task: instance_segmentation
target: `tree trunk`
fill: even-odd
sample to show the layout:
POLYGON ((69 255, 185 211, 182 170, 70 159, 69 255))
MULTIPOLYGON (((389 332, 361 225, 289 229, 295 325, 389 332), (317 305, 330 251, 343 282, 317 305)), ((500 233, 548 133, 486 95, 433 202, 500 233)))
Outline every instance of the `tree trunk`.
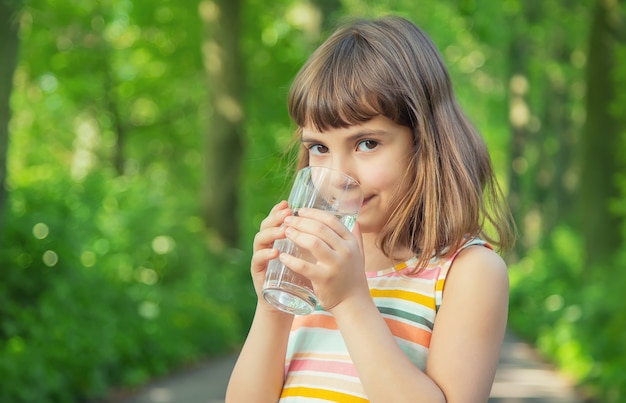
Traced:
POLYGON ((13 84, 13 76, 17 63, 19 43, 18 33, 19 25, 19 21, 16 16, 16 1, 0 1, 0 55, 2 55, 2 60, 0 63, 0 234, 2 234, 4 227, 4 211, 7 194, 5 185, 7 174, 7 161, 9 130, 9 122, 11 117, 10 100, 13 84))
POLYGON ((621 128, 617 119, 611 112, 611 104, 615 97, 615 91, 612 72, 615 66, 616 36, 613 34, 621 28, 616 26, 613 18, 621 13, 611 8, 620 6, 609 1, 597 0, 595 6, 589 40, 587 73, 586 112, 587 117, 581 144, 582 152, 582 167, 580 193, 582 225, 584 237, 587 265, 600 264, 607 261, 620 246, 620 220, 610 212, 610 203, 617 198, 619 194, 615 182, 615 174, 618 168, 618 161, 616 153, 621 128))
MULTIPOLYGON (((525 222, 531 206, 529 200, 532 200, 524 180, 529 173, 530 164, 526 155, 527 146, 532 140, 533 133, 528 129, 531 117, 531 109, 529 97, 530 83, 528 68, 529 60, 529 41, 527 33, 529 23, 535 19, 534 8, 528 4, 522 12, 511 20, 511 38, 509 46, 509 60, 510 66, 508 72, 509 125, 511 133, 509 156, 510 163, 508 177, 508 202, 515 220, 522 233, 527 234, 525 222)), ((515 254, 521 256, 529 245, 530 240, 526 237, 516 243, 515 254)), ((513 260, 517 257, 511 256, 513 260)))
POLYGON ((341 4, 340 0, 315 0, 314 3, 319 9, 322 15, 322 30, 326 31, 334 28, 334 20, 335 14, 341 10, 341 4))
MULTIPOLYGON (((571 115, 572 105, 578 103, 566 79, 554 77, 549 74, 544 74, 539 85, 542 91, 541 99, 545 100, 542 113, 540 153, 537 163, 538 167, 535 178, 539 191, 536 202, 541 206, 542 226, 542 234, 550 234, 559 224, 575 225, 578 221, 576 197, 574 193, 575 187, 572 181, 576 161, 574 152, 580 129, 571 115)), ((567 28, 563 26, 554 26, 546 38, 546 47, 549 51, 549 58, 555 60, 559 66, 566 66, 571 63, 571 56, 576 47, 575 43, 569 40, 567 28)), ((560 7, 563 13, 567 13, 567 4, 560 7)), ((543 17, 551 18, 554 14, 543 17)))
POLYGON ((103 51, 103 56, 104 86, 103 90, 104 96, 104 105, 111 117, 111 124, 116 139, 113 158, 113 165, 117 175, 123 175, 126 158, 124 153, 127 132, 121 116, 117 100, 115 98, 115 85, 112 71, 110 63, 111 54, 107 51, 103 51))
POLYGON ((206 29, 206 36, 203 45, 204 64, 209 83, 211 112, 206 140, 206 178, 203 201, 204 219, 209 232, 214 235, 213 240, 222 246, 236 247, 239 239, 238 202, 239 175, 242 152, 243 122, 243 110, 241 94, 243 78, 239 43, 240 27, 240 0, 205 0, 200 3, 200 14, 206 29))

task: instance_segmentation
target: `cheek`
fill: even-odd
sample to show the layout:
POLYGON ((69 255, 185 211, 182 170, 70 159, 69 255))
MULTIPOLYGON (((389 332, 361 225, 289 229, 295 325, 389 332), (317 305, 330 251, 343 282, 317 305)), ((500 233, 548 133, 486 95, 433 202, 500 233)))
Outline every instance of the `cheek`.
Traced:
POLYGON ((382 196, 383 196, 387 199, 394 193, 402 181, 405 172, 388 165, 386 166, 379 166, 378 169, 372 169, 367 176, 366 184, 369 188, 373 189, 382 196))

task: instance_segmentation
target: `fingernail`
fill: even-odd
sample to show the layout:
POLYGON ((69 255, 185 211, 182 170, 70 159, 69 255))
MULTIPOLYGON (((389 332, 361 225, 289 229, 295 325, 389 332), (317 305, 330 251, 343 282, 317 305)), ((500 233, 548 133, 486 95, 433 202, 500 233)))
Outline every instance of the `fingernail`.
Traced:
POLYGON ((293 221, 293 220, 292 216, 287 216, 284 220, 285 223, 289 223, 293 221))
POLYGON ((285 231, 285 233, 287 237, 292 236, 294 235, 295 231, 293 229, 289 228, 288 227, 285 231))

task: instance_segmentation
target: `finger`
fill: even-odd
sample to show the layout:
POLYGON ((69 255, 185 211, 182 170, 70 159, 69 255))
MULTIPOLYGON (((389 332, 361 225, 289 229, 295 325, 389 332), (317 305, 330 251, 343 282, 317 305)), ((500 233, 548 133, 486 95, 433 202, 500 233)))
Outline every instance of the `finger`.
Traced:
POLYGON ((303 208, 298 210, 298 216, 312 219, 323 223, 332 229, 343 238, 349 237, 350 232, 346 226, 341 222, 336 213, 317 209, 303 208))
POLYGON ((271 227, 264 229, 260 230, 255 236, 253 243, 253 251, 257 251, 261 249, 270 248, 272 247, 274 242, 278 239, 285 238, 285 229, 284 225, 279 227, 271 227))
POLYGON ((328 240, 330 242, 335 242, 341 239, 341 237, 337 232, 337 230, 341 230, 341 224, 335 221, 335 218, 324 213, 314 213, 303 216, 299 215, 289 216, 284 219, 285 226, 297 229, 298 231, 307 233, 321 237, 328 240))
POLYGON ((275 205, 273 207, 270 211, 269 215, 274 215, 274 214, 282 212, 288 209, 289 209, 288 202, 284 200, 281 201, 275 205))
POLYGON ((259 232, 255 236, 253 242, 253 251, 256 251, 260 249, 271 247, 273 243, 276 239, 285 238, 283 225, 284 218, 292 214, 290 209, 289 209, 286 201, 283 201, 274 206, 270 213, 261 223, 259 232))
POLYGON ((341 226, 340 223, 335 222, 335 218, 331 215, 329 215, 322 213, 315 213, 304 216, 297 215, 285 217, 284 222, 288 229, 289 228, 293 228, 302 233, 311 234, 324 240, 330 245, 340 241, 342 237, 337 233, 337 229, 341 226), (322 219, 326 215, 326 219, 322 219))
MULTIPOLYGON (((319 260, 324 260, 333 258, 332 252, 341 248, 352 235, 348 233, 345 237, 337 233, 335 229, 320 220, 321 214, 313 214, 313 218, 297 216, 290 216, 285 219, 285 223, 287 227, 285 235, 301 248, 307 250, 319 260)), ((334 223, 335 218, 331 216, 327 221, 339 229, 348 230, 340 223, 334 223)))
POLYGON ((299 248, 303 254, 302 257, 310 261, 313 257, 317 261, 333 261, 336 255, 334 250, 334 246, 338 246, 342 240, 336 233, 326 227, 328 234, 324 236, 320 235, 321 231, 317 230, 311 233, 301 231, 290 226, 288 226, 285 232, 286 237, 299 247, 299 248))
POLYGON ((268 263, 272 260, 278 257, 279 253, 278 249, 263 249, 258 251, 253 254, 251 262, 251 266, 253 273, 257 273, 266 270, 268 263))
POLYGON ((287 202, 283 200, 274 206, 270 211, 268 215, 261 223, 260 228, 262 229, 271 226, 276 226, 281 224, 285 216, 289 215, 290 211, 287 202))
POLYGON ((302 275, 308 278, 310 276, 307 274, 311 272, 311 268, 315 265, 305 260, 295 257, 286 253, 281 253, 278 257, 281 262, 286 266, 293 271, 302 275))

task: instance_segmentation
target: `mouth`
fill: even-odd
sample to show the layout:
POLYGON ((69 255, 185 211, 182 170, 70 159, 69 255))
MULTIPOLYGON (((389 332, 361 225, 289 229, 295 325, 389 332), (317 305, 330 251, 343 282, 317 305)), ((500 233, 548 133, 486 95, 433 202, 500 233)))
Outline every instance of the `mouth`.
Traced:
POLYGON ((371 200, 374 196, 372 195, 369 196, 364 198, 361 206, 362 207, 366 206, 371 200))

